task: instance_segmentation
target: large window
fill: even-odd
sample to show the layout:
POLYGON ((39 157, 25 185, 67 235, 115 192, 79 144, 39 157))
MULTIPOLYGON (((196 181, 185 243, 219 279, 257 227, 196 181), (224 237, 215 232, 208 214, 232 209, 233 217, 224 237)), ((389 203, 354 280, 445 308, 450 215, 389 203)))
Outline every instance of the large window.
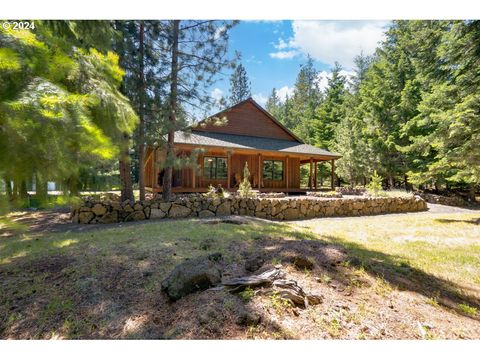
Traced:
POLYGON ((284 161, 276 160, 265 160, 263 163, 263 179, 266 180, 283 180, 284 169, 283 162, 284 161))
POLYGON ((227 159, 223 157, 204 157, 204 165, 203 170, 204 178, 208 179, 212 179, 223 180, 227 179, 227 159))

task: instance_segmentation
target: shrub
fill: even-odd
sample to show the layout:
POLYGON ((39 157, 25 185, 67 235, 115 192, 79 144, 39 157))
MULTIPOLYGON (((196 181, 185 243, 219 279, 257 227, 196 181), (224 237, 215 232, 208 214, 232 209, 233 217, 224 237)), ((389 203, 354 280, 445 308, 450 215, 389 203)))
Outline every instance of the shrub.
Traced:
POLYGON ((477 308, 470 306, 466 304, 459 304, 458 307, 460 311, 468 315, 474 316, 476 315, 478 311, 477 308))
POLYGON ((243 174, 243 179, 239 186, 239 190, 238 191, 242 197, 248 197, 253 195, 252 188, 249 180, 250 176, 250 173, 248 168, 248 164, 246 161, 245 164, 243 174))
POLYGON ((376 170, 372 174, 370 182, 367 186, 368 191, 375 196, 378 196, 379 193, 382 189, 382 177, 378 174, 376 170))

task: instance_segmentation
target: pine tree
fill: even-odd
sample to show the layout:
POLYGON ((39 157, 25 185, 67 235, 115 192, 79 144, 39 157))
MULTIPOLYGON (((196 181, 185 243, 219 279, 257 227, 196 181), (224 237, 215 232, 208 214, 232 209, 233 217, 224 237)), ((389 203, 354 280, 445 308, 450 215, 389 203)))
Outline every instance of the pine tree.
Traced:
MULTIPOLYGON (((113 160, 117 155, 122 143, 122 134, 131 133, 136 125, 137 117, 126 98, 118 90, 124 74, 118 65, 118 56, 111 52, 102 53, 93 48, 89 50, 82 49, 79 44, 94 45, 86 41, 94 36, 80 38, 79 34, 87 31, 84 22, 79 23, 79 31, 72 35, 67 31, 55 33, 49 21, 33 31, 0 30, 0 148, 0 173, 8 182, 13 179, 15 192, 20 195, 25 194, 25 183, 35 177, 38 182, 40 194, 45 195, 46 182, 53 180, 66 185, 72 194, 78 193, 80 171, 104 160, 113 160)), ((75 22, 60 22, 65 30, 75 26, 75 22)))
POLYGON ((174 135, 176 130, 187 128, 188 121, 195 117, 194 113, 203 112, 205 118, 215 102, 206 90, 216 81, 217 74, 224 68, 233 67, 234 61, 227 59, 228 31, 237 22, 223 21, 187 21, 174 20, 165 22, 163 29, 163 43, 161 49, 167 50, 163 61, 169 64, 169 70, 167 74, 170 84, 170 89, 168 97, 168 119, 165 128, 167 134, 165 172, 163 180, 163 198, 170 199, 172 192, 172 172, 176 159, 176 155, 174 151, 174 135))
POLYGON ((229 102, 232 106, 250 97, 251 97, 251 86, 246 70, 240 62, 236 67, 233 73, 230 78, 229 102))

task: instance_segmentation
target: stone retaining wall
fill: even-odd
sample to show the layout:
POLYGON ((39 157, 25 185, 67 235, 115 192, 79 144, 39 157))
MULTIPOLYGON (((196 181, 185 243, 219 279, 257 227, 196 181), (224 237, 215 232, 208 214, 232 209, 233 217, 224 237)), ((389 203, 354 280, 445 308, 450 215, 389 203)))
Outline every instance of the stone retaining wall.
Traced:
POLYGON ((411 212, 427 210, 427 206, 424 200, 419 197, 373 198, 369 197, 330 199, 296 197, 272 199, 260 198, 243 198, 239 197, 225 198, 210 198, 200 195, 179 196, 173 201, 167 202, 159 200, 136 202, 126 201, 122 203, 115 201, 85 201, 83 205, 72 209, 72 221, 78 223, 110 223, 142 220, 152 218, 165 218, 208 217, 232 215, 245 215, 276 220, 293 220, 320 217, 369 215, 385 213, 411 212))
POLYGON ((443 205, 461 207, 467 207, 471 204, 458 195, 446 196, 428 193, 422 192, 417 192, 416 195, 420 197, 429 203, 439 204, 443 205))

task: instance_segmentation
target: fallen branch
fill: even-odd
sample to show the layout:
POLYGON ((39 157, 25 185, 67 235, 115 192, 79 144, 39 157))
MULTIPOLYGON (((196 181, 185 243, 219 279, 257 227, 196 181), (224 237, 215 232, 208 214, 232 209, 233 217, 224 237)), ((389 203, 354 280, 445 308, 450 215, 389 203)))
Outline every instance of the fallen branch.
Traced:
POLYGON ((222 281, 222 284, 211 290, 217 290, 226 289, 232 293, 241 291, 248 287, 252 288, 259 287, 265 287, 272 288, 261 292, 264 294, 276 293, 281 298, 288 301, 295 306, 302 306, 307 307, 310 305, 315 305, 322 302, 322 296, 311 294, 306 294, 302 288, 298 285, 296 281, 285 279, 285 273, 278 269, 273 269, 260 274, 230 279, 222 281))

